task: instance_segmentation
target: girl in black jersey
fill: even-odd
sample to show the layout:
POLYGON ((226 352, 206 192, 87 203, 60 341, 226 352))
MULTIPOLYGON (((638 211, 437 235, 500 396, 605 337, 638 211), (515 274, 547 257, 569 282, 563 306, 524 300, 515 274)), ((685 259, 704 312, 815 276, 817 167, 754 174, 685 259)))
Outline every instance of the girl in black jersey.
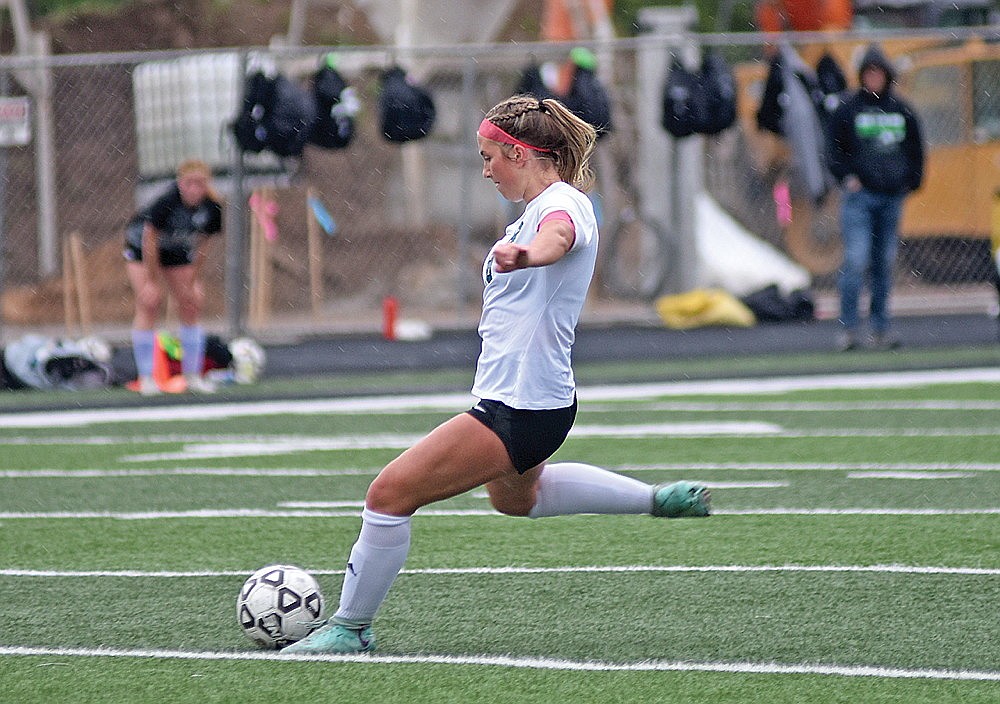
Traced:
POLYGON ((179 164, 175 181, 168 191, 135 216, 127 225, 124 252, 128 277, 135 296, 136 305, 132 333, 133 348, 139 381, 139 392, 147 396, 161 392, 153 377, 153 362, 155 342, 155 328, 167 291, 176 300, 181 325, 179 336, 182 348, 182 369, 189 392, 211 393, 215 388, 202 374, 204 358, 205 334, 200 322, 204 301, 204 288, 199 275, 203 245, 207 237, 221 231, 222 217, 221 200, 211 185, 211 171, 205 162, 191 159, 179 164))

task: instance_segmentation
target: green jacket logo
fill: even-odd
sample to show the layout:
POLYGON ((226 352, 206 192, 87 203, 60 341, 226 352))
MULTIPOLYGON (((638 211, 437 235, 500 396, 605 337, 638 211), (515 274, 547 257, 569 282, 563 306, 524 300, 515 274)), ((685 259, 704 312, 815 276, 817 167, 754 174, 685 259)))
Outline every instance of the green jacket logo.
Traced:
POLYGON ((875 113, 870 112, 858 114, 855 120, 855 131, 860 140, 871 141, 887 147, 901 143, 906 137, 906 126, 905 117, 899 113, 875 113))

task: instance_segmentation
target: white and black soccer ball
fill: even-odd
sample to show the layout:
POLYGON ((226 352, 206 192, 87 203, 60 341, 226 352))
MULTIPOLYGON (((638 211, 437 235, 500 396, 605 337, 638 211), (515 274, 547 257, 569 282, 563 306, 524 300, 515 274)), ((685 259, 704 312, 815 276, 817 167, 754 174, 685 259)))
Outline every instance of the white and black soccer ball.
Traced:
POLYGON ((233 358, 231 365, 234 380, 238 384, 250 384, 256 382, 263 371, 266 363, 266 353, 260 344, 248 337, 240 337, 229 343, 229 350, 233 358))
POLYGON ((107 365, 112 362, 113 350, 111 346, 104 338, 95 335, 91 335, 79 339, 77 343, 81 349, 99 363, 107 365))
POLYGON ((324 608, 324 601, 318 583, 312 575, 297 566, 276 564, 260 568, 247 578, 239 593, 237 601, 237 620, 246 635, 263 647, 280 648, 300 640, 321 624, 324 608))

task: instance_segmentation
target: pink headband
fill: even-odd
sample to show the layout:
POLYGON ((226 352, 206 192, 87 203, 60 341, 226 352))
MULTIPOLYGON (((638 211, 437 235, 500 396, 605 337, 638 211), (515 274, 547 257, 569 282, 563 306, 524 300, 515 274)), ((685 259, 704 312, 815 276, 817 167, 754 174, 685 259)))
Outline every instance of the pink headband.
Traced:
POLYGON ((493 141, 504 144, 520 146, 524 148, 540 152, 550 153, 554 150, 539 147, 528 144, 514 137, 487 119, 483 119, 478 129, 478 134, 484 138, 493 141))

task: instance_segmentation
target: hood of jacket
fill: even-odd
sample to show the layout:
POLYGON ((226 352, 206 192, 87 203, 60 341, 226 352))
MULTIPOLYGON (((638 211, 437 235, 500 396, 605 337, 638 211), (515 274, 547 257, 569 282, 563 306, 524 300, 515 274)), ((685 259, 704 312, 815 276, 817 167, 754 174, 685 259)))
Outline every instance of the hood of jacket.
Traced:
POLYGON ((884 71, 887 77, 887 84, 890 85, 895 81, 896 74, 894 66, 886 56, 878 45, 872 44, 867 48, 858 65, 858 78, 860 83, 862 74, 866 68, 874 66, 884 71))

